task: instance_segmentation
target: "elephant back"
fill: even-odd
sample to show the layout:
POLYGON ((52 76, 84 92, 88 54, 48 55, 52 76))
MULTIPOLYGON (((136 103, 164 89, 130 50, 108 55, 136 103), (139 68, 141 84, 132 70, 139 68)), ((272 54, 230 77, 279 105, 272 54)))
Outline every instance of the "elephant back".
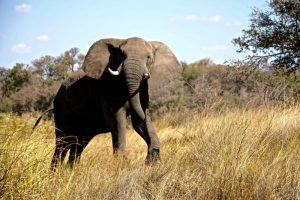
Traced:
POLYGON ((76 71, 68 75, 68 77, 66 77, 62 83, 62 84, 65 88, 69 88, 71 86, 80 79, 86 76, 86 74, 83 70, 80 70, 76 71))

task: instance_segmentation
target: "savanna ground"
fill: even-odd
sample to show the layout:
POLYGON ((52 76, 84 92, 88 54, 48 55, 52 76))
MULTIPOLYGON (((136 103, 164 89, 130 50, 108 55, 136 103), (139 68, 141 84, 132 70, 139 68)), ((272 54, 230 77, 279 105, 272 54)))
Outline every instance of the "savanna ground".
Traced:
POLYGON ((282 106, 246 109, 232 109, 226 112, 210 114, 198 113, 169 114, 154 121, 162 145, 161 154, 162 159, 161 163, 151 166, 146 166, 144 162, 146 155, 146 144, 130 127, 127 138, 127 159, 117 158, 112 155, 111 139, 110 134, 99 135, 93 139, 84 152, 80 163, 76 165, 73 170, 63 167, 54 172, 49 169, 54 146, 54 127, 52 121, 43 121, 33 133, 32 128, 36 118, 25 114, 22 118, 14 115, 1 115, 0 124, 0 195, 2 199, 150 199, 300 199, 300 105, 286 107, 282 106))

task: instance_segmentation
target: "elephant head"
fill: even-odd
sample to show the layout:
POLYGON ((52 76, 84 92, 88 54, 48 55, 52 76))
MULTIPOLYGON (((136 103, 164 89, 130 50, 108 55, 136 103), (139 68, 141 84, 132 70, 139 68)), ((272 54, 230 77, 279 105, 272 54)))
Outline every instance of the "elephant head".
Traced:
POLYGON ((141 105, 139 90, 141 83, 148 79, 149 90, 150 94, 176 77, 178 77, 181 72, 181 65, 168 47, 161 42, 153 41, 148 42, 140 38, 121 39, 103 39, 96 42, 91 46, 86 56, 82 67, 84 72, 90 77, 95 79, 99 79, 104 76, 124 76, 129 97, 129 102, 133 110, 140 118, 144 120, 146 115, 141 105))

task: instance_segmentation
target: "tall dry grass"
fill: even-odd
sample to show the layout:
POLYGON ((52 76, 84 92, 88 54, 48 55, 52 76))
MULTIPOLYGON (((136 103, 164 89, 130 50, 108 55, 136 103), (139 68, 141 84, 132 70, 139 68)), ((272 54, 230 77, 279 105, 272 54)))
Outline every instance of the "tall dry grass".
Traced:
POLYGON ((155 122, 162 145, 162 162, 151 167, 143 165, 146 154, 146 145, 137 134, 130 130, 127 139, 128 152, 126 160, 112 156, 111 139, 109 134, 100 135, 93 139, 84 152, 80 163, 75 166, 73 170, 62 167, 55 172, 50 172, 49 167, 54 145, 54 130, 52 122, 43 122, 34 133, 30 132, 35 119, 27 115, 21 118, 11 115, 2 116, 0 124, 0 194, 3 199, 146 199, 300 199, 300 105, 287 108, 267 108, 252 110, 231 110, 224 114, 179 114, 167 116, 155 122))

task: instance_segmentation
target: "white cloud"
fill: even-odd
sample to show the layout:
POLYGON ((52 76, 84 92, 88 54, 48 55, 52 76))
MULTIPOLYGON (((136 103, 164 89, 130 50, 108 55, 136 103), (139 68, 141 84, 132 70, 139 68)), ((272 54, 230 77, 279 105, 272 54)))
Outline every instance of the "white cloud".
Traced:
POLYGON ((190 16, 186 16, 185 19, 189 21, 199 21, 200 19, 198 16, 194 15, 188 15, 190 16))
POLYGON ((31 51, 31 47, 23 43, 18 43, 20 44, 17 44, 11 47, 11 50, 12 52, 24 54, 25 53, 30 53, 31 51))
POLYGON ((207 16, 201 17, 201 21, 203 21, 209 23, 218 23, 220 21, 221 17, 222 16, 216 15, 214 16, 207 16))
POLYGON ((28 13, 32 11, 32 5, 27 4, 23 3, 23 4, 16 5, 15 7, 15 11, 21 13, 28 13))
POLYGON ((237 27, 241 26, 241 22, 239 21, 236 21, 232 22, 227 22, 224 24, 228 27, 237 27))
POLYGON ((37 40, 42 41, 48 41, 49 39, 48 35, 40 35, 36 37, 37 40))
POLYGON ((209 46, 207 47, 203 47, 202 50, 209 51, 224 51, 228 50, 228 47, 225 45, 216 44, 216 45, 209 46))
POLYGON ((217 15, 211 16, 204 16, 200 17, 196 15, 189 15, 185 17, 186 20, 191 21, 202 21, 208 23, 217 23, 221 20, 221 16, 217 15))

